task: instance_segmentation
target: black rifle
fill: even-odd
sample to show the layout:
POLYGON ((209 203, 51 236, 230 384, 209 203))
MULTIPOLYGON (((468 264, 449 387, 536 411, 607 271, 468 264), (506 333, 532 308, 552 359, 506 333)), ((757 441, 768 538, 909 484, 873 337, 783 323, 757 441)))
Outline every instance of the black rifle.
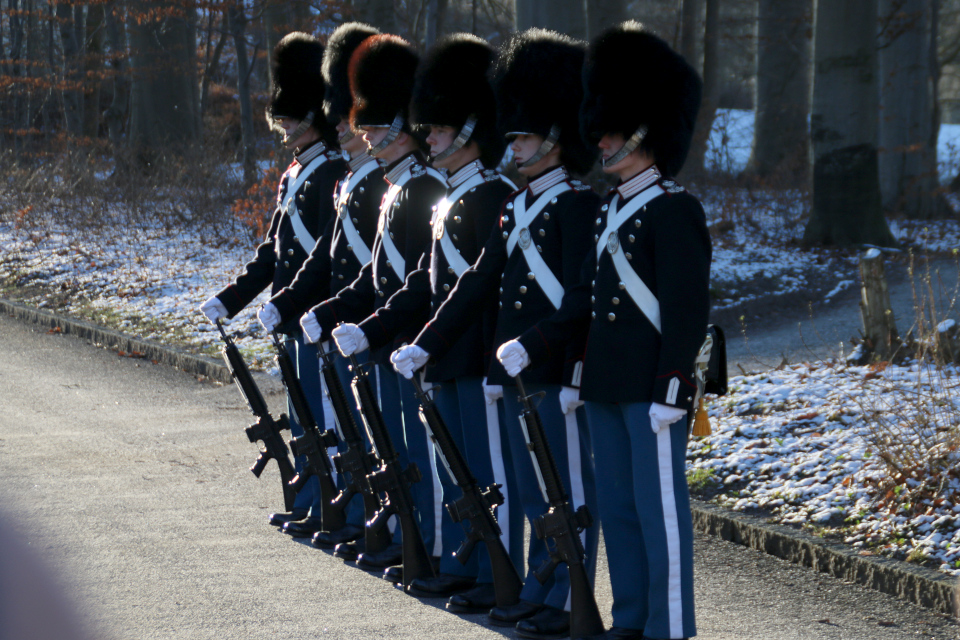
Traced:
POLYGON ((447 472, 462 492, 462 497, 445 505, 454 522, 469 521, 470 527, 459 549, 454 554, 462 564, 466 564, 477 542, 485 543, 491 563, 497 607, 503 607, 519 603, 523 581, 505 548, 501 536, 502 532, 493 511, 494 507, 503 504, 504 500, 499 484, 494 484, 482 491, 450 433, 432 399, 423 389, 416 375, 411 379, 420 405, 420 417, 431 439, 436 446, 447 472))
POLYGON ((388 517, 376 518, 381 504, 379 494, 373 490, 365 479, 379 464, 379 460, 371 453, 367 451, 360 429, 356 422, 343 386, 334 366, 334 354, 320 349, 319 356, 321 360, 320 373, 326 385, 339 429, 340 438, 347 444, 347 450, 336 454, 333 459, 338 473, 344 478, 346 486, 338 500, 342 499, 348 501, 358 493, 362 495, 365 518, 364 551, 368 553, 382 551, 391 543, 391 534, 387 526, 388 517))
POLYGON ((293 409, 304 434, 290 441, 290 447, 294 456, 305 456, 304 470, 291 480, 291 485, 295 492, 299 492, 312 476, 318 479, 322 500, 321 525, 325 531, 334 531, 346 526, 346 511, 350 496, 341 496, 332 475, 333 471, 326 448, 338 445, 336 434, 331 430, 321 430, 313 414, 297 374, 292 357, 276 331, 272 331, 273 344, 277 351, 277 363, 293 409))
POLYGON ((553 545, 547 544, 550 557, 534 574, 543 585, 560 563, 564 563, 568 566, 571 590, 570 638, 578 638, 603 634, 604 628, 584 564, 585 552, 579 534, 592 525, 592 518, 585 504, 573 511, 543 429, 542 423, 533 399, 542 396, 542 392, 533 396, 527 395, 519 375, 515 379, 517 384, 521 406, 520 420, 542 492, 549 505, 549 510, 533 522, 535 533, 540 540, 552 539, 553 545))
POLYGON ((349 356, 354 377, 351 385, 368 435, 381 463, 379 468, 369 474, 366 479, 374 492, 387 494, 377 519, 382 519, 392 513, 398 517, 402 534, 403 587, 407 586, 415 579, 435 577, 435 574, 417 520, 416 507, 411 496, 410 485, 420 480, 422 476, 415 463, 411 463, 406 469, 400 470, 399 456, 389 435, 369 380, 369 375, 359 364, 354 356, 349 356))
POLYGON ((251 469, 256 477, 260 477, 269 460, 275 459, 279 468, 283 489, 285 509, 290 512, 293 508, 296 493, 290 483, 295 474, 294 466, 290 460, 288 448, 281 435, 281 430, 290 428, 287 416, 282 414, 278 420, 274 420, 269 411, 266 403, 247 366, 239 350, 233 341, 226 333, 219 319, 216 323, 224 343, 222 354, 234 380, 252 412, 257 418, 256 423, 246 428, 245 432, 250 442, 254 443, 259 440, 263 443, 264 447, 251 469))

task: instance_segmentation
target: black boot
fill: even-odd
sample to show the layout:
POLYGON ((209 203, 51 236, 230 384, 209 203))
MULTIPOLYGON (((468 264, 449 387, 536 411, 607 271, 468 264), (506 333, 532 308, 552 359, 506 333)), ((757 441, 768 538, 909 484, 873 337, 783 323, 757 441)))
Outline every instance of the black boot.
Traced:
MULTIPOLYGON (((333 554, 334 556, 342 559, 347 562, 356 561, 362 550, 361 546, 352 542, 347 542, 336 545, 333 554)), ((316 546, 315 538, 313 544, 316 546)))
POLYGON ((282 526, 282 531, 296 538, 307 538, 312 537, 317 532, 322 530, 322 522, 320 517, 316 516, 311 516, 299 521, 288 522, 282 526))
POLYGON ((440 574, 431 578, 414 579, 406 589, 407 593, 416 597, 429 598, 446 598, 456 593, 465 591, 474 586, 476 579, 472 577, 447 574, 440 574))
POLYGON ((357 565, 362 568, 373 571, 381 571, 385 568, 391 566, 402 564, 402 546, 399 544, 392 544, 382 551, 371 553, 362 552, 357 559, 357 565))
POLYGON ((521 600, 517 604, 506 607, 495 607, 490 610, 488 617, 490 623, 496 626, 510 627, 514 627, 520 620, 531 617, 542 609, 543 605, 535 604, 521 600))
POLYGON ((569 626, 570 616, 569 612, 551 607, 544 607, 540 612, 526 619, 518 621, 516 627, 516 632, 519 637, 528 638, 534 640, 546 640, 563 638, 569 636, 569 626))
POLYGON ((288 522, 301 520, 307 517, 309 509, 294 509, 290 512, 282 512, 269 514, 269 524, 274 526, 281 527, 288 522))
POLYGON ((335 531, 330 532, 324 531, 319 531, 314 534, 312 540, 313 546, 319 548, 334 549, 338 544, 356 541, 364 536, 364 527, 352 524, 348 524, 343 527, 335 531))
POLYGON ((496 606, 496 595, 493 583, 482 583, 469 590, 462 593, 452 595, 449 599, 446 605, 446 610, 456 613, 477 613, 488 612, 496 606))

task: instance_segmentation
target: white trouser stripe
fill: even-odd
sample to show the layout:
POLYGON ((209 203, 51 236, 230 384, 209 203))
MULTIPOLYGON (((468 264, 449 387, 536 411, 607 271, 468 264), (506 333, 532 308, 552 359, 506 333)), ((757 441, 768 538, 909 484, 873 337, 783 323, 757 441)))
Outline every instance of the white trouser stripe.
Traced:
MULTIPOLYGON (((574 511, 585 503, 585 491, 583 481, 578 421, 575 409, 564 415, 566 428, 567 460, 570 474, 571 492, 571 501, 574 511)), ((572 594, 568 588, 567 600, 564 607, 565 611, 570 611, 572 594)), ((581 544, 586 546, 586 530, 580 532, 581 544)), ((589 560, 585 558, 585 562, 589 560)))
POLYGON ((435 543, 431 556, 438 557, 442 555, 442 530, 441 522, 443 506, 442 493, 437 465, 437 452, 434 444, 426 428, 424 428, 430 462, 431 472, 431 478, 434 502, 433 506, 434 516, 434 523, 435 543))
POLYGON ((656 436, 657 444, 660 490, 666 538, 668 570, 667 601, 671 639, 683 637, 683 605, 681 583, 680 537, 673 477, 671 428, 662 429, 656 436))
POLYGON ((486 422, 488 437, 488 446, 494 482, 501 485, 504 501, 497 509, 497 519, 501 529, 501 539, 507 552, 510 552, 509 501, 510 497, 507 482, 503 456, 498 410, 498 406, 495 401, 494 404, 485 404, 486 410, 486 422))

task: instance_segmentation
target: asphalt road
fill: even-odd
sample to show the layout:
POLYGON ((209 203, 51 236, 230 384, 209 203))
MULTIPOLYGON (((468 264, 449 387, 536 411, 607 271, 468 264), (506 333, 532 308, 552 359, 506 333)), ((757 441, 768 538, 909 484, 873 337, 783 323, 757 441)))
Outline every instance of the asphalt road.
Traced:
MULTIPOLYGON (((849 354, 853 348, 851 338, 861 336, 859 272, 854 267, 849 275, 855 282, 830 300, 803 300, 802 294, 790 302, 761 304, 755 312, 746 309, 743 324, 725 322, 728 354, 728 369, 731 375, 738 375, 741 371, 754 372, 775 368, 785 360, 789 363, 806 362, 849 354)), ((958 297, 960 278, 957 261, 944 257, 935 258, 928 263, 924 258, 917 258, 913 264, 913 276, 909 274, 910 260, 905 256, 886 256, 885 264, 890 302, 898 332, 903 336, 917 325, 919 308, 922 312, 923 320, 928 328, 933 317, 936 322, 949 318, 960 320, 958 297)))
MULTIPOLYGON (((250 417, 236 389, 198 382, 184 373, 99 349, 71 337, 51 334, 0 316, 0 523, 13 526, 54 574, 95 637, 120 640, 210 638, 252 639, 483 638, 513 637, 512 632, 484 626, 484 617, 448 614, 439 600, 419 602, 379 579, 283 535, 266 524, 267 514, 280 506, 279 480, 273 468, 258 482, 248 470, 256 451, 241 432, 250 417)), ((958 638, 958 625, 938 615, 723 541, 697 537, 696 560, 699 637, 706 639, 843 639, 958 638)), ((29 599, 18 615, 35 620, 52 616, 53 598, 29 599)), ((605 559, 601 553, 597 598, 608 624, 611 599, 605 559)), ((0 547, 0 562, 18 552, 7 545, 0 547)), ((269 399, 276 406, 282 397, 273 382, 269 399)), ((0 591, 0 603, 12 601, 0 591)))

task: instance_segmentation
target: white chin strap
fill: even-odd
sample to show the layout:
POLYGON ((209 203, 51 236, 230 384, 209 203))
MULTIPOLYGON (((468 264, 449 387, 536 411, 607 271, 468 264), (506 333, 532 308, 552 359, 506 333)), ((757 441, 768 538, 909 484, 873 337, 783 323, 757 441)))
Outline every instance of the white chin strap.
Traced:
POLYGON ((464 147, 470 139, 477 123, 477 118, 471 114, 466 121, 463 127, 455 140, 443 151, 432 157, 433 162, 443 161, 464 147))
POLYGON ((394 142, 400 133, 405 119, 399 114, 397 114, 393 121, 387 134, 382 141, 375 146, 370 148, 370 155, 375 156, 385 150, 388 146, 394 142))
POLYGON ((614 166, 624 159, 638 147, 648 133, 648 128, 645 126, 640 126, 634 133, 625 143, 618 152, 605 160, 602 160, 602 167, 614 166))
POLYGON ((533 166, 552 150, 557 143, 561 132, 559 125, 554 124, 551 128, 547 137, 541 145, 537 152, 530 158, 518 166, 524 168, 533 166))
POLYGON ((309 128, 313 123, 315 115, 314 111, 309 111, 305 117, 300 123, 295 131, 291 134, 289 136, 285 134, 282 140, 282 144, 288 149, 292 148, 294 144, 309 128))

